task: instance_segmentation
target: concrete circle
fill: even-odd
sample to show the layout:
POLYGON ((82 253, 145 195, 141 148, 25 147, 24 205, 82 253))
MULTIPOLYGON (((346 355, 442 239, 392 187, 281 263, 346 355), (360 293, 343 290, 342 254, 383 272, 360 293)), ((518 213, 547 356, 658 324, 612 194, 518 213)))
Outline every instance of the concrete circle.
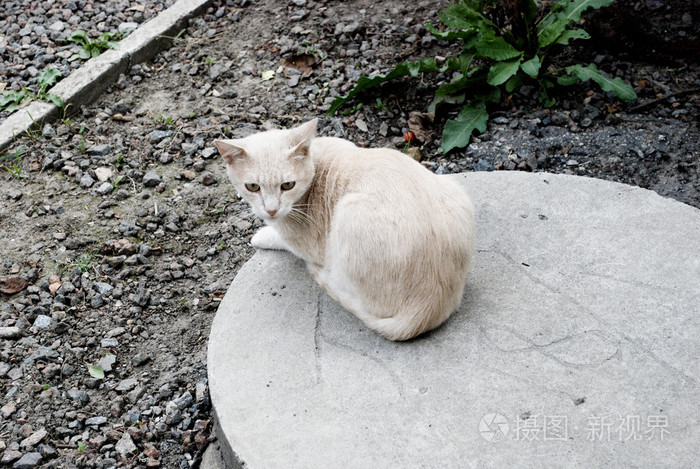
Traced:
POLYGON ((258 252, 240 271, 221 304, 212 328, 208 354, 210 390, 229 467, 271 468, 358 467, 411 467, 656 466, 691 467, 697 463, 696 448, 700 440, 699 341, 700 267, 700 211, 643 189, 605 181, 571 176, 519 173, 472 173, 456 176, 471 194, 477 209, 477 248, 463 302, 454 316, 435 332, 405 343, 388 342, 370 331, 321 292, 297 258, 282 252, 258 252))

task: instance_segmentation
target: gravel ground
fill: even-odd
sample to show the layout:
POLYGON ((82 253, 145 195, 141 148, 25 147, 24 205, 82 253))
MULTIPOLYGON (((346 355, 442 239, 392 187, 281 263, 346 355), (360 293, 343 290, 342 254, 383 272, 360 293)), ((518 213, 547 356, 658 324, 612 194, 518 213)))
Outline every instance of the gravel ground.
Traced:
MULTIPOLYGON (((357 112, 332 118, 322 116, 333 96, 346 92, 360 75, 387 68, 399 60, 443 53, 444 49, 421 27, 446 2, 341 2, 298 0, 288 2, 238 0, 217 3, 202 17, 192 21, 184 38, 150 62, 136 66, 94 104, 23 139, 10 149, 22 157, 3 161, 8 167, 0 173, 0 388, 0 467, 195 467, 213 436, 206 376, 206 341, 216 306, 239 268, 253 254, 248 241, 260 224, 232 191, 212 143, 215 138, 240 136, 271 127, 292 125, 319 115, 321 134, 342 136, 366 146, 402 146, 412 113, 424 111, 433 85, 449 77, 439 76, 388 87, 368 98, 357 112), (260 77, 268 70, 276 73, 267 81, 260 77)), ((438 153, 441 116, 424 126, 429 136, 421 149, 425 166, 439 173, 478 170, 527 170, 578 174, 636 184, 700 208, 698 98, 700 73, 697 62, 679 57, 673 66, 642 63, 633 57, 604 51, 570 51, 631 82, 640 96, 637 102, 623 104, 587 85, 565 90, 552 110, 540 108, 527 89, 513 96, 506 107, 495 109, 488 129, 465 150, 445 156, 438 153)), ((94 3, 85 30, 110 30, 137 17, 119 2, 94 3)), ((47 29, 73 10, 88 10, 86 2, 60 2, 26 14, 47 29)), ((16 60, 11 77, 25 80, 22 69, 45 67, 35 53, 16 60)), ((7 44, 0 52, 7 64, 10 42, 9 24, 0 23, 7 44)), ((30 47, 46 47, 29 39, 30 47)))
MULTIPOLYGON (((57 69, 65 76, 85 62, 80 59, 68 61, 80 49, 75 43, 66 41, 74 31, 81 30, 87 33, 93 40, 103 33, 120 33, 127 35, 143 23, 174 3, 174 0, 141 2, 132 2, 121 0, 52 0, 48 1, 30 0, 3 0, 0 12, 0 82, 5 88, 17 91, 27 87, 36 87, 37 78, 42 70, 49 67, 57 69)), ((0 123, 8 114, 0 111, 0 123)))

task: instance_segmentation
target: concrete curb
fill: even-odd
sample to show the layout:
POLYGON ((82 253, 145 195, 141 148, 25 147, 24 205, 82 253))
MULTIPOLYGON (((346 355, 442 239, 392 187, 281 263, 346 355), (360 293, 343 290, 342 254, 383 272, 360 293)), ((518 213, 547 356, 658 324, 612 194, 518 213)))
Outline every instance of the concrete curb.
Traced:
MULTIPOLYGON (((185 25, 186 21, 201 14, 214 0, 179 0, 173 5, 143 25, 119 43, 119 49, 107 51, 99 56, 90 60, 48 91, 62 98, 68 110, 75 109, 94 100, 107 88, 115 83, 119 76, 135 64, 148 60, 161 50, 165 49, 170 43, 170 39, 185 25)), ((7 148, 16 137, 57 117, 61 111, 58 107, 49 103, 36 101, 10 115, 0 126, 0 150, 7 148)))

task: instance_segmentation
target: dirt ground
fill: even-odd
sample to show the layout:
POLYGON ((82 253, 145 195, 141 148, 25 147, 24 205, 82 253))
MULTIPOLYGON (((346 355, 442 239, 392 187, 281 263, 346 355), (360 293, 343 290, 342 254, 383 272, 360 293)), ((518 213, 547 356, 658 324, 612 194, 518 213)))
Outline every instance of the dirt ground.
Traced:
MULTIPOLYGON (((97 101, 17 141, 4 156, 19 152, 19 158, 5 158, 0 176, 0 322, 4 336, 0 348, 0 442, 1 464, 9 465, 31 453, 38 453, 41 467, 196 467, 211 438, 212 424, 206 377, 206 345, 210 325, 220 300, 242 264, 253 254, 248 240, 261 224, 235 195, 212 143, 216 138, 244 136, 263 129, 293 125, 320 116, 320 134, 344 137, 367 146, 402 146, 411 111, 425 111, 434 85, 447 77, 427 77, 387 87, 365 99, 353 113, 328 118, 324 113, 333 97, 345 93, 360 76, 391 67, 399 60, 444 54, 444 48, 422 28, 446 2, 268 0, 217 2, 206 15, 195 20, 173 47, 150 62, 136 66, 97 101), (104 377, 88 366, 100 364, 104 377)), ((630 33, 628 50, 606 49, 604 39, 565 54, 630 81, 640 97, 625 104, 587 84, 561 91, 555 108, 543 109, 527 89, 511 97, 508 105, 493 110, 488 129, 467 148, 445 156, 438 153, 441 115, 432 127, 433 141, 422 148, 425 166, 439 173, 480 170, 520 170, 578 174, 641 186, 700 208, 700 132, 698 125, 700 74, 696 52, 643 56, 634 49, 639 39, 630 33)), ((670 10, 656 2, 627 2, 633 18, 642 15, 659 28, 666 44, 692 39, 700 17, 692 7, 670 10)), ((600 39, 610 32, 610 17, 590 21, 600 39)))

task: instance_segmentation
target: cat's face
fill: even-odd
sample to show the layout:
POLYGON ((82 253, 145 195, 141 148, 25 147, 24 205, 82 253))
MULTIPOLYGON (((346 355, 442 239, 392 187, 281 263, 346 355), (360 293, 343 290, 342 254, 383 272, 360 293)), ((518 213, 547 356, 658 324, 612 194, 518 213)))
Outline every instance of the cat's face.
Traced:
POLYGON ((274 130, 260 133, 241 139, 216 141, 215 143, 227 165, 227 174, 237 191, 250 205, 255 215, 269 223, 273 223, 282 219, 291 213, 293 204, 305 194, 311 184, 314 174, 314 166, 309 154, 309 145, 315 134, 317 120, 315 119, 298 127, 287 130, 274 130))

